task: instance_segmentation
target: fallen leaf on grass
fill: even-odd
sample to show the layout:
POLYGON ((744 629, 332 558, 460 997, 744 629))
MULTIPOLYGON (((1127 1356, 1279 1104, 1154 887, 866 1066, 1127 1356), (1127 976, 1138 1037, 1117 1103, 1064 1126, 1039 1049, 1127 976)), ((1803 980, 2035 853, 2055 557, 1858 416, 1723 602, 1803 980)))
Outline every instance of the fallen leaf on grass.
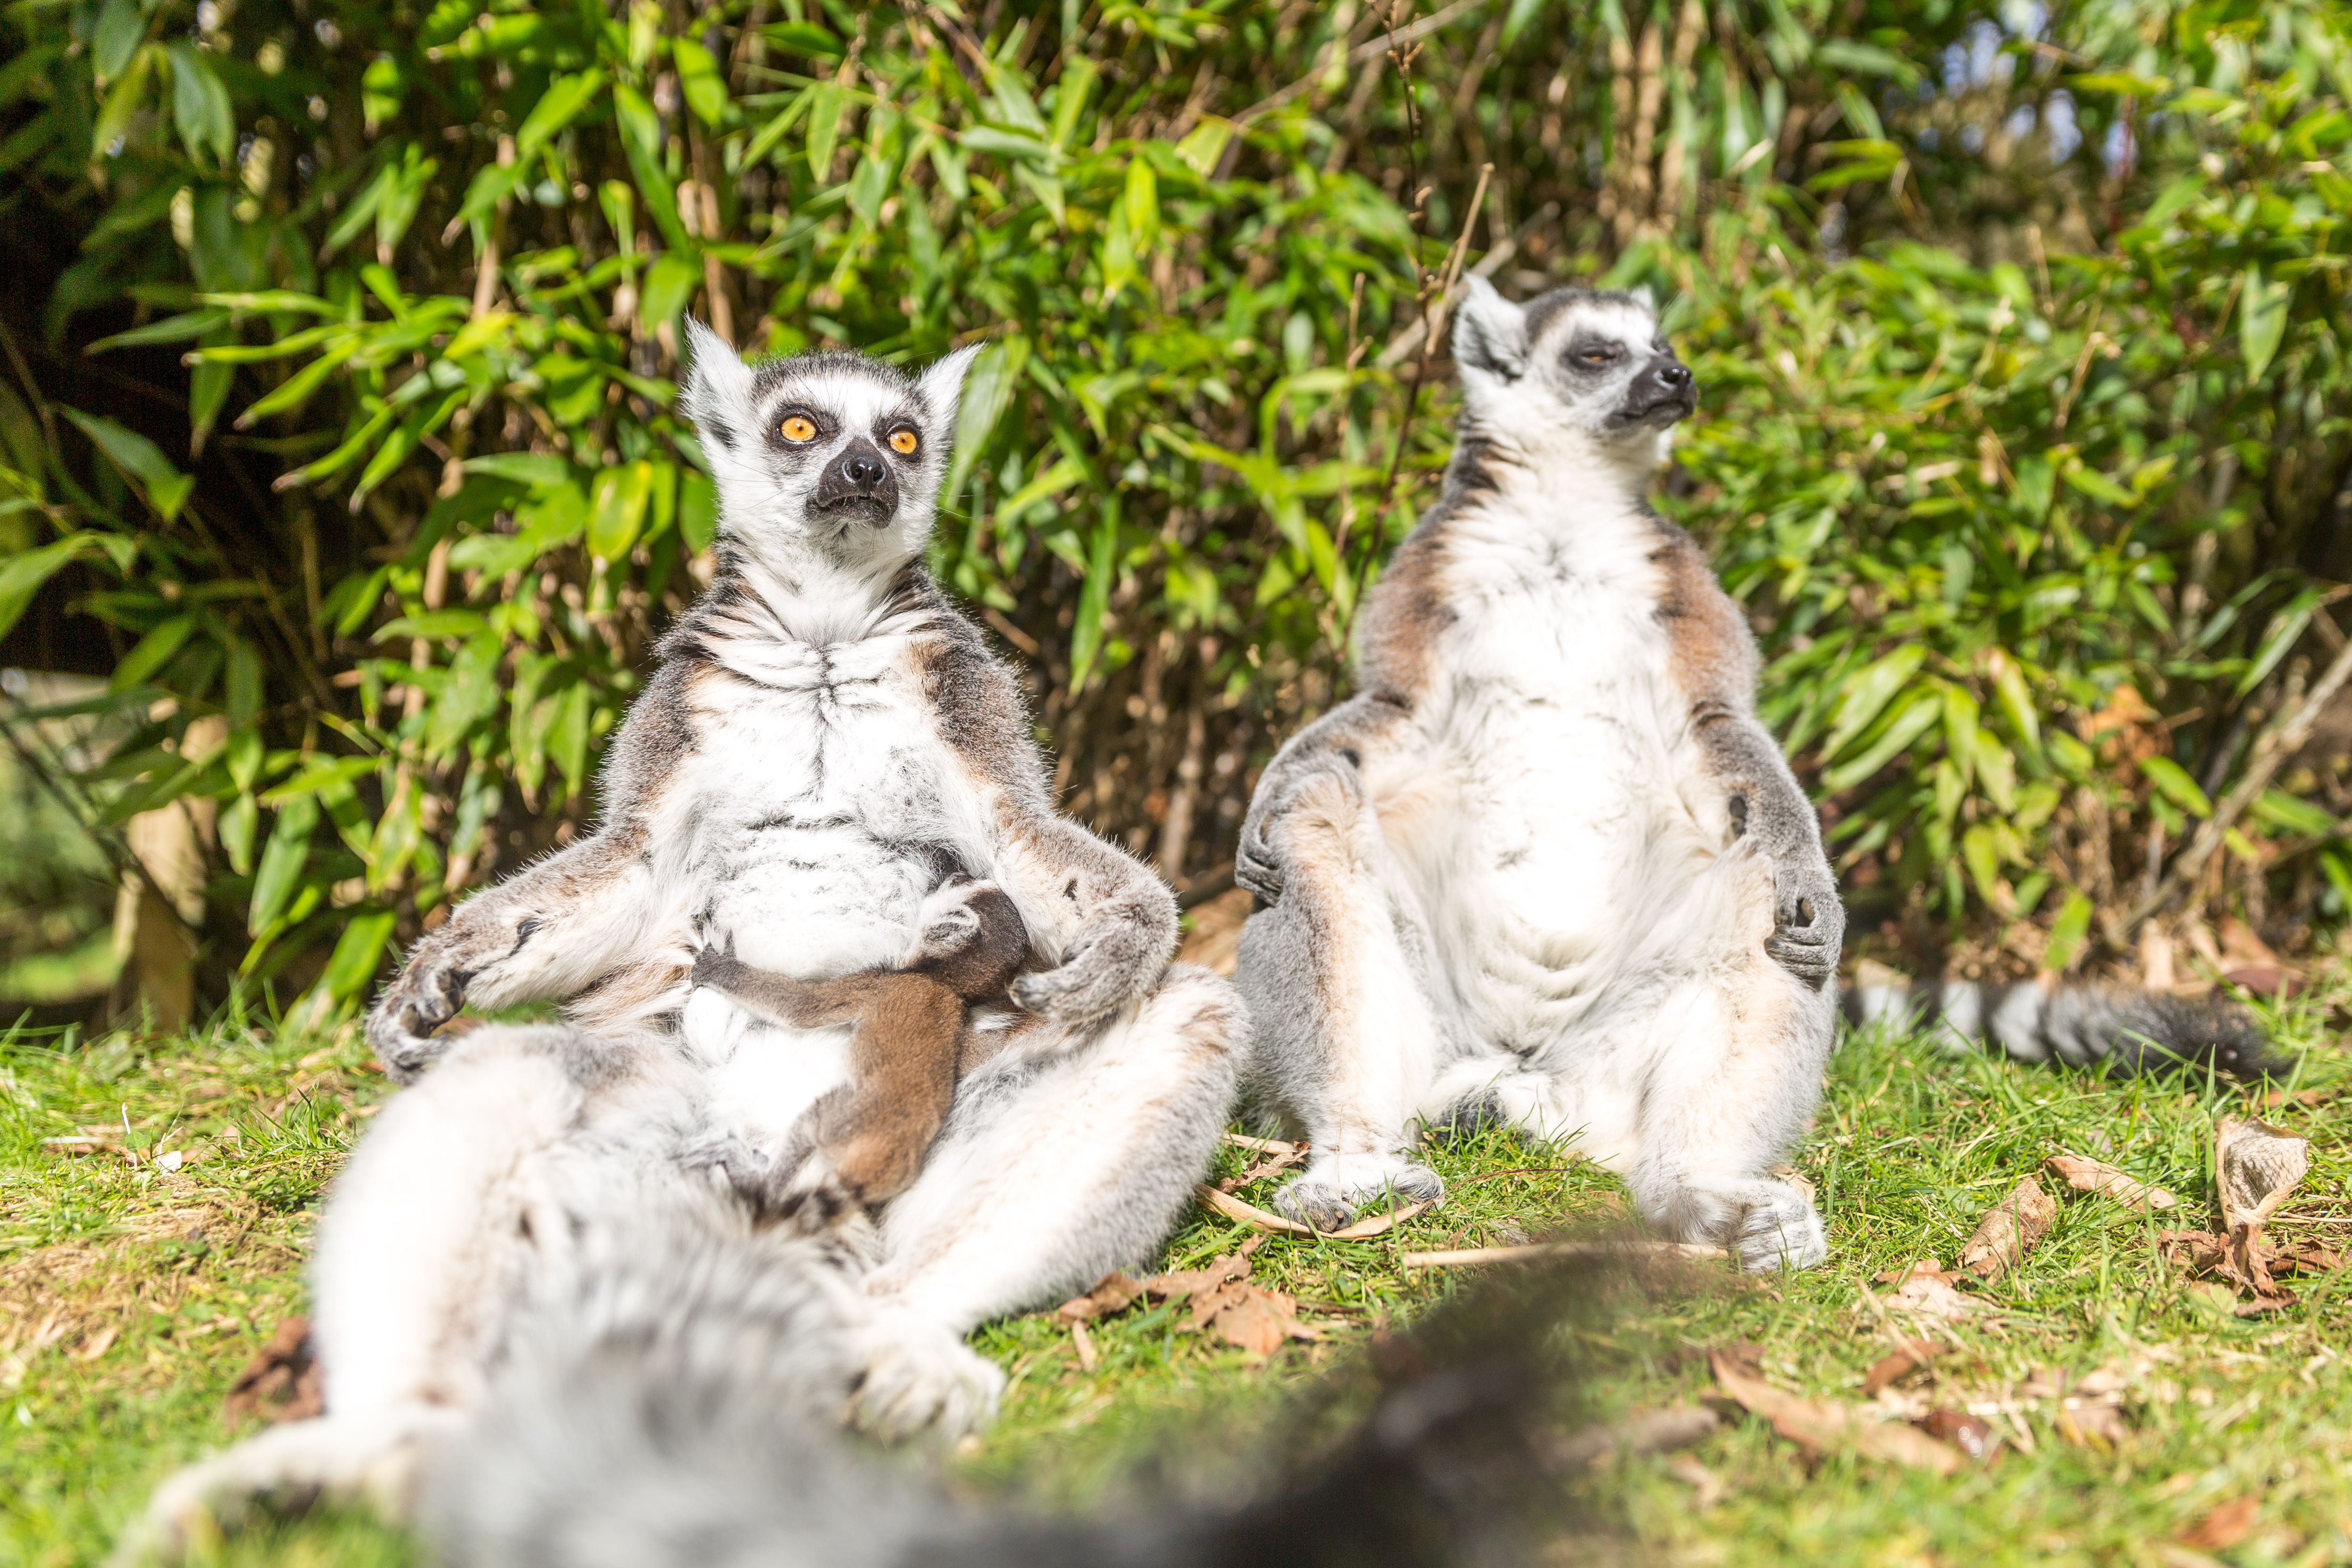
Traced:
POLYGON ((1745 1409, 1766 1419, 1780 1435, 1814 1454, 1841 1449, 1944 1475, 1954 1473, 1967 1462, 1961 1450, 1908 1425, 1871 1419, 1858 1407, 1826 1400, 1809 1400, 1780 1391, 1742 1369, 1737 1358, 1719 1351, 1710 1355, 1717 1380, 1726 1395, 1745 1409))
POLYGON ((2342 1264, 2335 1250, 2315 1241, 2301 1241, 2280 1248, 2267 1241, 2262 1228, 2309 1171, 2308 1140, 2252 1119, 2223 1118, 2216 1131, 2215 1164, 2218 1174, 2223 1231, 2165 1230, 2158 1239, 2168 1256, 2195 1275, 2215 1275, 2238 1287, 2248 1298, 2233 1309, 2241 1316, 2252 1316, 2294 1304, 2298 1298, 2274 1278, 2278 1272, 2317 1273, 2342 1264))
POLYGON ((2235 1546, 2251 1533, 2257 1517, 2258 1501, 2255 1496, 2249 1494, 2216 1508, 2193 1528, 2178 1538, 2180 1542, 2189 1547, 2219 1550, 2235 1546))
POLYGON ((1082 1320, 1075 1319, 1069 1321, 1073 1342, 1081 1372, 1092 1374, 1096 1369, 1098 1360, 1096 1349, 1082 1320))
POLYGON ((1703 1511, 1709 1510, 1724 1496, 1726 1489, 1722 1480, 1692 1455, 1679 1454, 1667 1461, 1666 1469, 1671 1476, 1695 1489, 1695 1507, 1703 1511))
POLYGON ((1970 1458, 1981 1461, 1992 1456, 2000 1443, 1987 1421, 1965 1411, 1946 1407, 1938 1407, 1929 1411, 1917 1424, 1929 1436, 1957 1447, 1970 1458))
POLYGON ((1126 1309, 1144 1294, 1145 1285, 1123 1272, 1116 1271, 1105 1276, 1087 1291, 1063 1303, 1055 1312, 1056 1320, 1066 1323, 1076 1323, 1114 1314, 1126 1309))
POLYGON ((1691 1447, 1714 1432, 1721 1423, 1716 1412, 1702 1406, 1677 1406, 1660 1410, 1638 1414, 1615 1422, 1594 1424, 1570 1434, 1560 1435, 1549 1445, 1545 1458, 1556 1469, 1570 1471, 1595 1468, 1618 1454, 1646 1455, 1669 1452, 1691 1447))
POLYGON ((93 1362, 102 1357, 119 1336, 120 1329, 118 1324, 109 1323, 100 1328, 71 1354, 86 1362, 93 1362))
POLYGON ((1251 1262, 1245 1251, 1220 1257, 1202 1268, 1160 1276, 1144 1283, 1148 1293, 1173 1301, 1190 1299, 1192 1310, 1187 1327, 1195 1332, 1213 1328, 1220 1339, 1246 1352, 1253 1361, 1265 1361, 1288 1339, 1319 1340, 1323 1332, 1297 1319, 1295 1297, 1250 1282, 1251 1262))
POLYGON ((1987 1212, 1960 1256, 1960 1267, 1983 1279, 1991 1280, 2021 1263, 2025 1254, 2046 1235, 2056 1219, 2057 1207, 2031 1175, 2019 1181, 2007 1197, 1987 1212))
POLYGON ((1922 1338, 1899 1341, 1894 1350, 1873 1365, 1865 1375, 1861 1390, 1864 1396, 1874 1396, 1912 1371, 1927 1365, 1935 1356, 1950 1352, 1955 1347, 1922 1338))
POLYGON ((1895 1282, 1895 1288, 1882 1303, 1889 1313, 1904 1313, 1919 1319, 1951 1321, 1978 1312, 1980 1304, 1960 1294, 1953 1286, 1963 1275, 1942 1270, 1937 1260, 1930 1258, 1898 1270, 1889 1270, 1876 1277, 1880 1282, 1895 1282))
POLYGON ((314 1417, 323 1413, 322 1369, 317 1360, 307 1318, 293 1317, 282 1320, 271 1340, 254 1354, 238 1376, 224 1402, 223 1422, 233 1425, 247 1415, 258 1415, 275 1423, 314 1417))
POLYGON ((2044 1160, 2044 1167, 2075 1191, 2108 1197, 2136 1207, 2163 1210, 2178 1207, 2179 1197, 2166 1188, 2144 1185, 2115 1166, 2084 1156, 2060 1153, 2044 1160))

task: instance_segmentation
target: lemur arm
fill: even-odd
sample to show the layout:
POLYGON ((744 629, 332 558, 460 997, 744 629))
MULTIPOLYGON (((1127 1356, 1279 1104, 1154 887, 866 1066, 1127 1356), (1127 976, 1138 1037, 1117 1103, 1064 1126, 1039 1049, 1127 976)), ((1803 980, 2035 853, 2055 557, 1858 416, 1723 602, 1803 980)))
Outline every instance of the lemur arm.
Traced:
POLYGON ((1675 529, 1660 559, 1665 573, 1660 617, 1668 631, 1673 684, 1687 706, 1683 719, 1697 749, 1704 793, 1723 802, 1731 838, 1751 837, 1772 867, 1775 884, 1775 929, 1765 944, 1767 955, 1817 988, 1832 977, 1840 958, 1844 925, 1843 906, 1820 833, 1818 817, 1773 737, 1754 714, 1757 651, 1740 608, 1722 591, 1696 544, 1675 529))
POLYGON ((1719 710, 1695 715, 1696 734, 1714 783, 1726 790, 1733 835, 1753 837, 1773 869, 1776 893, 1775 930, 1764 944, 1769 956, 1816 988, 1827 982, 1838 966, 1844 927, 1843 905, 1820 833, 1818 818, 1772 737, 1753 716, 1719 710))
POLYGON ((1178 913, 1173 894, 1156 875, 1129 856, 1048 810, 1024 811, 1006 824, 998 865, 999 879, 1014 897, 1034 945, 1059 956, 1058 967, 1016 977, 1010 992, 1020 1008, 1062 1021, 1082 1023, 1101 1018, 1150 989, 1165 967, 1178 943, 1178 913))
POLYGON ((1280 748, 1261 777, 1244 823, 1236 851, 1234 882, 1268 904, 1279 903, 1287 873, 1269 836, 1270 826, 1289 808, 1300 787, 1311 778, 1334 767, 1354 769, 1360 763, 1363 747, 1382 737, 1404 717, 1407 710, 1398 699, 1380 693, 1366 693, 1349 700, 1297 733, 1280 748))
POLYGON ((609 827, 463 903, 446 925, 420 941, 369 1016, 366 1033, 390 1077, 409 1082, 446 1049, 432 1033, 467 1004, 494 1008, 528 1000, 572 997, 626 959, 638 946, 652 901, 652 876, 641 854, 642 834, 632 823, 609 827))
POLYGON ((689 975, 690 984, 720 991, 753 1015, 769 1022, 811 1029, 858 1020, 875 988, 873 975, 858 974, 822 982, 807 982, 754 968, 712 945, 703 946, 689 975))

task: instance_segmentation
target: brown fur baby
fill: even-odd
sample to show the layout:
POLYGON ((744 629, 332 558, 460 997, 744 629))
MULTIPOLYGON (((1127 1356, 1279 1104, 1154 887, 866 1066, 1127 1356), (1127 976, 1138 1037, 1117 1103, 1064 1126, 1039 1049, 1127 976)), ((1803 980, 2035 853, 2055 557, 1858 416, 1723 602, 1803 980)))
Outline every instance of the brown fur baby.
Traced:
POLYGON ((970 1028, 968 1004, 1003 997, 1030 948, 1027 931, 1011 898, 993 883, 969 883, 959 901, 926 926, 914 956, 901 967, 866 970, 824 981, 803 981, 750 967, 714 947, 705 947, 694 967, 692 983, 715 988, 769 1021, 802 1028, 854 1025, 849 1051, 850 1081, 818 1099, 799 1120, 785 1153, 757 1185, 759 1199, 780 1215, 823 1225, 897 1196, 912 1184, 930 1145, 943 1126, 960 1077, 978 1066, 1005 1037, 970 1028))

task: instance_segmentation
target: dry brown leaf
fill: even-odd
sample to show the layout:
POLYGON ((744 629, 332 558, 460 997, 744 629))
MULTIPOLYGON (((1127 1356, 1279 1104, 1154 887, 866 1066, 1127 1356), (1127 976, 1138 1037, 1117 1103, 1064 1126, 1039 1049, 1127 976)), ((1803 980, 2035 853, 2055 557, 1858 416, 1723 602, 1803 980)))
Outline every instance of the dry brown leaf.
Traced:
POLYGON ((2075 1191, 2108 1197, 2136 1207, 2163 1210, 2178 1207, 2178 1197, 2167 1189, 2142 1184, 2115 1166, 2084 1156, 2060 1153, 2044 1160, 2044 1167, 2075 1191))
POLYGON ((1600 1423, 1555 1437, 1545 1458, 1559 1470, 1576 1470, 1596 1467, 1618 1454, 1646 1455, 1669 1452, 1688 1448, 1713 1433, 1721 1423, 1716 1412, 1703 1406, 1674 1406, 1662 1410, 1639 1413, 1612 1423, 1600 1423))
POLYGON ((2237 1545, 2252 1532, 2257 1518, 2258 1499, 2250 1494, 2217 1507, 2194 1527, 2179 1537, 2180 1543, 2194 1548, 2222 1550, 2237 1545))
POLYGON ((1959 1258, 1962 1269, 1990 1281, 2021 1263, 2025 1254, 2047 1234, 2056 1218, 2057 1207, 2031 1175, 2020 1180, 2011 1193, 1985 1215, 1959 1258))
POLYGON ((1961 1468, 1967 1459, 1960 1450, 1909 1426, 1870 1419, 1858 1407, 1827 1400, 1808 1400, 1779 1390, 1742 1369, 1737 1358, 1718 1351, 1710 1356, 1717 1383, 1730 1398, 1746 1409, 1768 1420, 1780 1436, 1814 1453, 1847 1448, 1863 1456, 1948 1475, 1961 1468))
POLYGON ((1174 1300, 1213 1293, 1228 1281, 1246 1279, 1251 1271, 1251 1261, 1244 1251, 1216 1258, 1202 1268, 1160 1275, 1144 1282, 1144 1289, 1152 1296, 1174 1300))
POLYGON ((2120 1445, 2129 1432, 2118 1402, 2103 1396, 2063 1399, 2055 1418, 2058 1434, 2074 1445, 2107 1452, 2120 1445))
POLYGON ((1958 1272, 1945 1270, 1939 1260, 1931 1256, 1874 1275, 1875 1282, 1899 1285, 1914 1278, 1926 1277, 1935 1279, 1945 1284, 1957 1284, 1964 1276, 1958 1272))
POLYGON ((1924 1271, 1913 1274, 1886 1297, 1884 1304, 1890 1313, 1903 1313, 1925 1320, 1951 1321, 1970 1315, 1979 1311, 1979 1303, 1959 1293, 1948 1281, 1958 1276, 1924 1271))
POLYGON ((2256 1120, 2225 1116, 2216 1130, 2216 1158, 2224 1228, 2234 1233, 2242 1225, 2259 1226, 2266 1222, 2309 1171, 2308 1140, 2256 1120))
POLYGON ((1144 1294, 1145 1285, 1122 1271, 1115 1271, 1105 1276, 1087 1291, 1063 1303, 1056 1311, 1056 1319, 1068 1324, 1114 1314, 1126 1309, 1144 1294))
POLYGON ((239 1375, 223 1404, 223 1420, 232 1425, 247 1415, 259 1415, 275 1423, 310 1418, 323 1414, 323 1379, 305 1317, 283 1319, 270 1341, 256 1353, 239 1375))
POLYGON ((119 1335, 120 1324, 109 1323, 101 1327, 72 1353, 79 1358, 87 1362, 93 1362, 100 1358, 114 1343, 119 1335))
POLYGON ((2000 1445, 1988 1422, 1968 1412, 1948 1407, 1939 1407, 1930 1411, 1916 1425, 1929 1436, 1955 1446, 1971 1458, 1981 1461, 1990 1458, 2000 1445))
POLYGON ((1097 1354, 1083 1321, 1072 1319, 1069 1322, 1074 1345, 1081 1371, 1090 1374, 1096 1370, 1098 1361, 1097 1354))
MULTIPOLYGON (((1224 1342, 1244 1350, 1253 1362, 1265 1361, 1289 1339, 1319 1340, 1323 1332, 1302 1322, 1296 1317, 1296 1299, 1286 1293, 1267 1290, 1244 1281, 1226 1284, 1214 1299, 1216 1306, 1213 1322, 1214 1330, 1224 1342)), ((1196 1322, 1200 1314, 1196 1304, 1196 1322)))
POLYGON ((1892 1352, 1875 1363, 1865 1375, 1861 1390, 1864 1396, 1874 1396, 1912 1371, 1927 1365, 1937 1355, 1948 1353, 1955 1347, 1923 1338, 1900 1340, 1892 1352))

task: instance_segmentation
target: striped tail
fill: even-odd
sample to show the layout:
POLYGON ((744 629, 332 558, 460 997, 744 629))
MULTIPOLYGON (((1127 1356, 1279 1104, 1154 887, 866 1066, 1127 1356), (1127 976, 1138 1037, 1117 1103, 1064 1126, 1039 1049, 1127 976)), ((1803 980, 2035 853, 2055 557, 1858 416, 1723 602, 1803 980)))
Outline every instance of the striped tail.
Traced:
POLYGON ((1841 1005, 1853 1025, 1885 1021, 1903 1028, 1926 1028, 1971 1046, 1996 1044, 2015 1061, 2084 1067, 2108 1062, 2119 1075, 2211 1067, 2245 1079, 2280 1071, 2289 1064, 2269 1049, 2257 1020, 2243 1009, 2227 1000, 2193 999, 2121 986, 2036 980, 2010 983, 1900 980, 1896 983, 1858 982, 1843 990, 1841 1005))

